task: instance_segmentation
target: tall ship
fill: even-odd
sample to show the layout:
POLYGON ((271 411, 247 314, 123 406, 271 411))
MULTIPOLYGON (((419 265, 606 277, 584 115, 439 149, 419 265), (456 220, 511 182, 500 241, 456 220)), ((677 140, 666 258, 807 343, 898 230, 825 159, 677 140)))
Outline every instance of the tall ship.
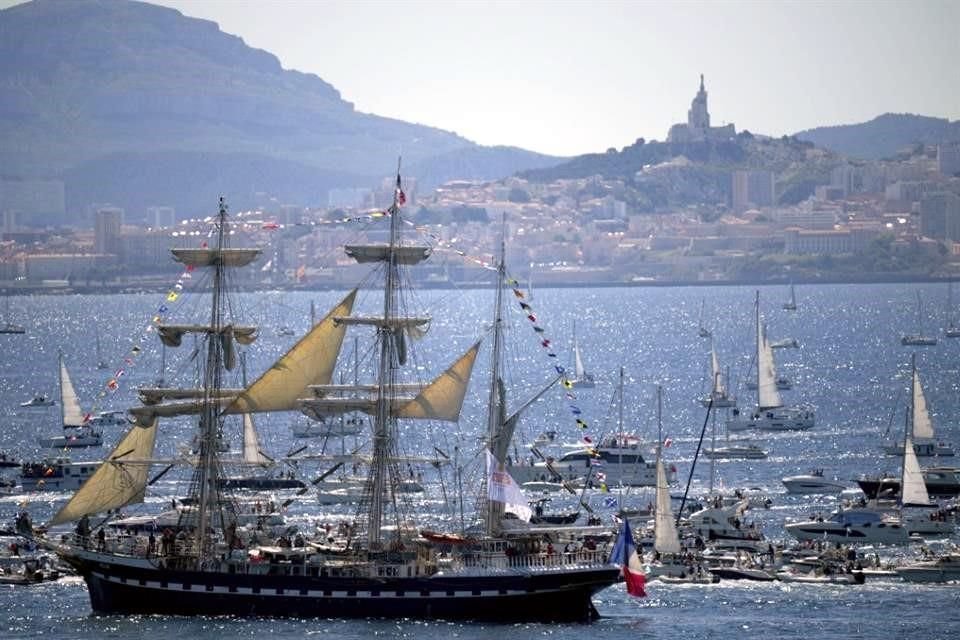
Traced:
POLYGON ((814 409, 808 406, 785 407, 777 385, 777 376, 773 350, 767 338, 764 325, 761 321, 759 302, 759 291, 755 298, 756 347, 757 405, 751 412, 733 408, 731 417, 726 423, 727 432, 751 430, 776 431, 811 429, 815 423, 814 409))
POLYGON ((479 512, 482 527, 444 533, 422 530, 398 489, 404 476, 398 443, 398 426, 404 419, 457 421, 480 344, 476 343, 430 383, 406 382, 421 361, 408 354, 409 340, 424 335, 430 318, 403 314, 407 269, 429 258, 431 247, 401 243, 403 196, 399 174, 393 204, 386 212, 390 230, 387 243, 346 246, 346 254, 358 262, 372 265, 383 277, 382 311, 375 315, 353 315, 354 290, 273 366, 248 387, 230 389, 223 384, 234 365, 233 341, 252 341, 257 331, 233 318, 227 294, 228 272, 254 262, 260 250, 229 247, 230 225, 222 199, 211 248, 173 250, 174 257, 185 265, 210 270, 212 295, 209 324, 159 327, 158 333, 174 344, 186 333, 197 333, 205 342, 202 389, 147 389, 147 403, 130 411, 137 421, 98 470, 48 524, 78 521, 76 534, 43 540, 86 581, 93 611, 105 613, 343 617, 396 617, 513 620, 588 620, 596 616, 591 596, 617 581, 619 570, 608 564, 604 549, 585 549, 579 554, 547 553, 544 530, 505 525, 513 494, 502 466, 509 427, 503 418, 502 385, 497 374, 501 296, 505 270, 501 256, 494 327, 493 370, 485 451, 488 471, 479 512), (353 519, 334 534, 282 544, 260 544, 238 525, 238 502, 223 482, 224 464, 217 445, 228 416, 295 408, 316 417, 361 411, 372 418, 372 445, 363 491, 353 519), (90 516, 143 500, 159 421, 178 414, 197 416, 198 449, 188 497, 196 507, 159 540, 139 536, 115 538, 90 529, 90 516), (373 331, 377 364, 372 384, 331 385, 333 369, 347 330, 373 331))

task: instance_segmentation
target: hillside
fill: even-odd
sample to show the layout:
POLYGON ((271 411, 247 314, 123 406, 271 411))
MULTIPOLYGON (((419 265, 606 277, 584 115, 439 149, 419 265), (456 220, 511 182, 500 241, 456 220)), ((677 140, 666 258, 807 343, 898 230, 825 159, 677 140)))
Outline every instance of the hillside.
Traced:
MULTIPOLYGON (((184 174, 195 178, 215 172, 219 184, 249 184, 250 172, 254 171, 258 190, 272 192, 285 201, 318 204, 328 186, 371 186, 371 180, 389 174, 401 149, 406 167, 429 167, 420 184, 429 185, 450 177, 496 179, 526 168, 551 165, 558 159, 517 149, 481 147, 450 132, 359 112, 332 86, 317 76, 284 69, 273 54, 247 46, 240 37, 224 33, 213 22, 185 17, 173 9, 124 0, 37 0, 0 11, 0 175, 18 177, 65 176, 68 207, 92 201, 133 202, 144 192, 132 183, 162 195, 184 174), (115 182, 117 167, 134 180, 129 187, 115 182), (309 183, 297 186, 292 175, 309 183)), ((203 202, 179 195, 178 207, 209 207, 209 192, 203 202)))
POLYGON ((865 159, 878 159, 892 157, 902 148, 919 142, 930 144, 960 140, 960 121, 951 122, 946 119, 907 114, 897 114, 887 113, 865 123, 814 128, 796 133, 795 137, 813 143, 817 146, 848 156, 865 159))

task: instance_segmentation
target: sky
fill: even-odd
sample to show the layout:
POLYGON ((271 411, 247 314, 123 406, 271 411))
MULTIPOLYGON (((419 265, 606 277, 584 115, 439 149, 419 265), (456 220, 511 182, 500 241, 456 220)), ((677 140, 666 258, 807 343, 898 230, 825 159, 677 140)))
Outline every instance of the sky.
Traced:
MULTIPOLYGON (((334 86, 357 110, 450 130, 483 145, 509 145, 549 154, 566 156, 625 147, 640 137, 663 140, 671 124, 683 121, 704 73, 712 122, 779 137, 812 127, 863 122, 888 111, 960 119, 960 35, 960 0, 711 1, 569 0, 153 0, 187 15, 217 21, 221 29, 277 56, 285 68, 316 74, 334 86)), ((0 7, 17 2, 0 0, 0 7)))

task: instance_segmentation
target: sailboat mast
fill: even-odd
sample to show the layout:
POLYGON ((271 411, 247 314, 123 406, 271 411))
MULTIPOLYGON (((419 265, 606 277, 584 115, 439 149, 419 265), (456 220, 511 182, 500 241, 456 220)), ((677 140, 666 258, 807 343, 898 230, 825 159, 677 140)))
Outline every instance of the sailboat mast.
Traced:
POLYGON ((58 384, 60 403, 61 427, 66 426, 66 404, 63 399, 64 397, 64 382, 63 378, 64 366, 63 354, 62 351, 58 351, 58 384))
POLYGON ((761 399, 762 395, 761 386, 761 350, 763 347, 762 343, 760 317, 759 304, 759 291, 755 291, 755 317, 756 339, 756 354, 755 358, 757 387, 757 401, 758 409, 761 409, 761 399))
MULTIPOLYGON (((502 228, 498 259, 495 292, 495 307, 493 323, 493 340, 491 360, 491 381, 488 400, 488 437, 491 453, 500 449, 498 440, 501 436, 501 420, 500 365, 502 346, 503 315, 502 311, 503 297, 503 289, 506 279, 505 256, 505 214, 502 219, 502 228)), ((498 531, 505 506, 502 502, 487 500, 487 509, 486 534, 493 535, 498 531)), ((494 460, 494 464, 501 464, 503 460, 494 460)))

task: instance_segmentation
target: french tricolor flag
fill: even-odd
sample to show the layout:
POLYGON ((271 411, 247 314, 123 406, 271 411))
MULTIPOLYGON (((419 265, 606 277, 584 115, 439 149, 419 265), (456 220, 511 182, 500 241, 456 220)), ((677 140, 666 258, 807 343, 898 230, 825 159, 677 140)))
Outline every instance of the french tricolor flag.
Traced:
POLYGON ((645 584, 646 580, 633 538, 628 519, 624 517, 622 526, 609 560, 610 564, 620 565, 623 571, 627 592, 631 595, 639 597, 645 597, 645 584))

